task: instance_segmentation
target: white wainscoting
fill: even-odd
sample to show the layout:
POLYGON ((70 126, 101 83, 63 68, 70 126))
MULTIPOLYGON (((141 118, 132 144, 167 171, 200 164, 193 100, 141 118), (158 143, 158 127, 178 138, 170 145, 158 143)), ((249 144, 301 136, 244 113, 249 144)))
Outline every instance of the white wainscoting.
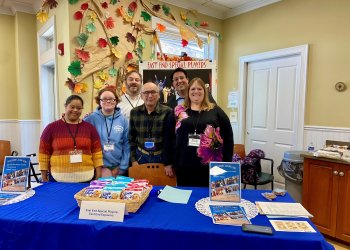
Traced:
POLYGON ((24 155, 38 152, 39 142, 41 130, 40 132, 40 120, 0 120, 0 140, 7 140, 11 142, 11 151, 15 150, 18 151, 19 155, 24 155))
POLYGON ((311 141, 314 145, 315 149, 319 149, 323 147, 325 144, 326 140, 342 141, 349 142, 350 142, 350 128, 332 127, 310 126, 304 126, 304 144, 303 142, 304 148, 302 149, 306 150, 311 141))

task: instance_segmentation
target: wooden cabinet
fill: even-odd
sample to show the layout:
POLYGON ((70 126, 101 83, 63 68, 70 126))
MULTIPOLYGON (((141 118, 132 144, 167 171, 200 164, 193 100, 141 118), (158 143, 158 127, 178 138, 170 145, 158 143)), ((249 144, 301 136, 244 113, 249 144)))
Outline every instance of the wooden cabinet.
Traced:
POLYGON ((338 161, 314 159, 312 156, 311 158, 304 158, 303 190, 302 195, 302 205, 314 216, 312 220, 319 230, 321 232, 325 234, 342 240, 350 243, 350 164, 345 164, 338 161))

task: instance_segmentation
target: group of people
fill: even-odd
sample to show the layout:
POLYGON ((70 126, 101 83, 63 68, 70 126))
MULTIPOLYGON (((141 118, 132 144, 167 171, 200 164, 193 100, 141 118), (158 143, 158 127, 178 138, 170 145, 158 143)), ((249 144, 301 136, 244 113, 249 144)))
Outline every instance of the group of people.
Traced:
POLYGON ((170 76, 177 94, 170 96, 164 105, 161 99, 160 87, 155 83, 149 81, 142 85, 142 75, 137 71, 130 71, 125 76, 126 93, 119 97, 114 87, 108 86, 99 91, 95 99, 98 106, 94 112, 81 119, 81 115, 84 103, 81 97, 75 95, 69 96, 65 103, 65 112, 61 119, 50 124, 45 128, 40 138, 39 155, 39 168, 42 174, 42 181, 77 182, 87 182, 94 178, 122 175, 127 175, 129 166, 136 167, 140 164, 149 163, 163 163, 165 167, 165 174, 171 177, 177 175, 177 186, 209 186, 209 161, 232 161, 233 147, 233 133, 229 119, 222 109, 215 103, 204 83, 200 78, 193 78, 190 83, 186 70, 177 67, 170 76))

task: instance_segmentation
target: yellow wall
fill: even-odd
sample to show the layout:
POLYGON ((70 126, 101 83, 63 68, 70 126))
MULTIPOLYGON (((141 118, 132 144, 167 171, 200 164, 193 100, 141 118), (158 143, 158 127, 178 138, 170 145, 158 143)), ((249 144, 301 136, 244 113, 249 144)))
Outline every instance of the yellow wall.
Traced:
POLYGON ((0 39, 0 108, 0 119, 17 119, 18 115, 17 91, 16 64, 16 58, 15 35, 15 20, 14 16, 0 15, 0 34, 2 34, 2 39, 0 39))
POLYGON ((327 0, 285 0, 262 8, 224 21, 224 38, 221 44, 221 56, 219 74, 219 91, 221 100, 225 100, 223 107, 227 105, 227 92, 238 87, 239 57, 256 53, 268 51, 305 44, 309 44, 309 56, 305 124, 310 125, 338 127, 350 127, 350 120, 348 116, 348 106, 350 95, 350 44, 350 17, 349 13, 350 1, 346 0, 331 1, 327 0), (334 87, 335 83, 340 81, 345 82, 349 89, 344 92, 337 92, 334 87))
POLYGON ((38 60, 36 36, 36 19, 34 15, 22 13, 18 12, 15 17, 16 35, 16 67, 18 99, 18 119, 23 120, 40 119, 39 91, 38 70, 38 60))

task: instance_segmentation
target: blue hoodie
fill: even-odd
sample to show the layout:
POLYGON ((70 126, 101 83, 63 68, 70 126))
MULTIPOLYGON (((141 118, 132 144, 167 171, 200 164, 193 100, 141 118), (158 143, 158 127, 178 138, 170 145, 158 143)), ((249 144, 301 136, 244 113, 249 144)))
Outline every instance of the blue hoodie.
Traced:
POLYGON ((110 133, 109 143, 114 143, 114 151, 103 151, 103 159, 105 167, 114 167, 119 166, 123 170, 127 170, 129 166, 129 158, 130 152, 128 140, 128 135, 129 125, 127 119, 123 116, 119 107, 116 107, 114 115, 113 125, 111 130, 111 125, 113 116, 109 116, 105 118, 100 108, 98 108, 91 114, 84 119, 84 120, 94 125, 99 134, 102 147, 108 142, 108 137, 106 125, 106 120, 107 122, 108 131, 112 131, 110 133))

